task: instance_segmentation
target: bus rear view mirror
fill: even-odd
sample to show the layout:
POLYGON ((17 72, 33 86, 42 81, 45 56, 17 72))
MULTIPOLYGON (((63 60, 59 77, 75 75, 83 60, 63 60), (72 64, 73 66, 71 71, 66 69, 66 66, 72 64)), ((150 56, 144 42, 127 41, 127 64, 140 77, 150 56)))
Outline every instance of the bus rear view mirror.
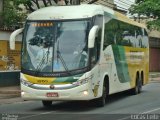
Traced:
POLYGON ((97 37, 99 28, 96 24, 96 26, 93 26, 90 31, 89 33, 88 42, 88 48, 94 48, 95 38, 97 37))
POLYGON ((13 50, 15 49, 15 42, 16 36, 20 34, 21 32, 22 34, 23 28, 21 28, 16 30, 10 35, 9 45, 10 43, 10 49, 13 50))

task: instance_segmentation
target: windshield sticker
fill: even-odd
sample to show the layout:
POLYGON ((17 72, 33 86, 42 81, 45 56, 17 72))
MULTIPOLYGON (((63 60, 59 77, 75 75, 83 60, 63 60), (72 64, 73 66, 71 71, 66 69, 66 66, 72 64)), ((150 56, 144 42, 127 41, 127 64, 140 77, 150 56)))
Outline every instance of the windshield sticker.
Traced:
POLYGON ((53 26, 53 23, 32 23, 32 27, 49 27, 53 26))

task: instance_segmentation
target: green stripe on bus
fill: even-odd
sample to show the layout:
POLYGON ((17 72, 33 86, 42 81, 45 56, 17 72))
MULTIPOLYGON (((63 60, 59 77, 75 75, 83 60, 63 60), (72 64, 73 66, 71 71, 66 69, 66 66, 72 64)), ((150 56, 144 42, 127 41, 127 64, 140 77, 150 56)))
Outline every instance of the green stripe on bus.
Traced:
POLYGON ((113 52, 115 60, 116 67, 119 80, 121 83, 129 82, 131 80, 129 74, 128 65, 126 60, 125 51, 124 47, 123 46, 113 45, 112 46, 113 52))
POLYGON ((55 78, 57 79, 52 82, 55 83, 63 83, 61 84, 66 83, 72 83, 77 81, 79 79, 75 79, 75 77, 80 77, 84 74, 80 74, 78 75, 67 77, 63 77, 55 78))

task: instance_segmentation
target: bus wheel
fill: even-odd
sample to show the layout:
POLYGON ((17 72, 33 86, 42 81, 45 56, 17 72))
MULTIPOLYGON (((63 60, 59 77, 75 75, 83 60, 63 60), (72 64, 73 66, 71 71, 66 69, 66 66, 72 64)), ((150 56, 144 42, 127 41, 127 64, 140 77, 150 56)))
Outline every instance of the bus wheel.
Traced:
POLYGON ((138 89, 138 93, 141 93, 142 91, 142 80, 140 76, 139 78, 138 89))
POLYGON ((136 80, 136 84, 135 88, 132 89, 132 93, 135 95, 136 95, 140 93, 141 93, 142 89, 142 82, 141 77, 138 77, 137 75, 136 80))
POLYGON ((50 107, 52 105, 52 101, 42 101, 43 106, 46 107, 50 107))
POLYGON ((96 106, 101 107, 103 107, 105 105, 106 101, 106 99, 107 93, 105 83, 103 86, 103 92, 101 97, 96 99, 96 106))

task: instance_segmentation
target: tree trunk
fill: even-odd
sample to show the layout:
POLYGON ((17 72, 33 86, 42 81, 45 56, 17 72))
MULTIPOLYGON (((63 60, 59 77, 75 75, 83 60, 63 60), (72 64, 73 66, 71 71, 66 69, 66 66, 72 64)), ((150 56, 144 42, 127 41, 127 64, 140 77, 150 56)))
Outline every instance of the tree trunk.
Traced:
POLYGON ((26 9, 30 10, 32 12, 36 11, 34 10, 36 9, 32 8, 31 4, 27 4, 26 7, 27 5, 26 9))
POLYGON ((57 4, 58 2, 58 0, 52 0, 57 4))
MULTIPOLYGON (((0 13, 3 12, 3 0, 0 0, 0 13)), ((0 25, 2 25, 2 21, 3 23, 2 18, 2 17, 0 17, 0 25)))
POLYGON ((92 0, 87 4, 92 4, 97 1, 99 0, 92 0))
POLYGON ((71 3, 69 4, 74 5, 79 5, 80 4, 80 0, 72 0, 70 1, 71 3))
POLYGON ((46 7, 47 7, 47 3, 46 0, 42 0, 45 6, 46 7))
POLYGON ((48 2, 51 6, 52 5, 51 0, 48 0, 48 2))
POLYGON ((0 12, 4 11, 3 10, 3 0, 0 0, 0 12))
POLYGON ((32 0, 32 2, 36 4, 37 8, 40 9, 40 7, 38 1, 39 0, 32 0))

